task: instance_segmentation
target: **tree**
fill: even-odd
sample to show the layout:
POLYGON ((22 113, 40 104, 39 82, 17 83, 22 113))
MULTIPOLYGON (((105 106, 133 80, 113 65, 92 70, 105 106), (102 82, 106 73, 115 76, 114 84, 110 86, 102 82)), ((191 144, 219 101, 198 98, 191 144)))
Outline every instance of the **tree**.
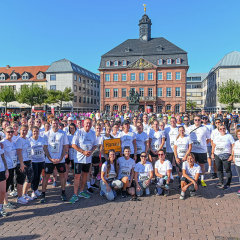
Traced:
POLYGON ((4 103, 5 107, 5 114, 7 111, 7 107, 8 103, 16 100, 16 98, 13 88, 10 86, 4 86, 0 91, 0 101, 4 103))
POLYGON ((194 103, 192 100, 187 100, 186 106, 187 110, 192 111, 195 109, 197 105, 195 101, 194 103))
POLYGON ((239 103, 240 103, 240 83, 231 79, 230 79, 226 82, 221 84, 218 89, 218 99, 220 103, 228 105, 227 106, 227 110, 230 112, 232 112, 234 107, 234 104, 239 103))
POLYGON ((63 102, 66 101, 66 102, 71 101, 74 99, 74 93, 72 93, 70 86, 69 88, 65 88, 64 91, 56 90, 49 90, 48 92, 48 96, 45 102, 45 103, 49 104, 53 103, 57 103, 59 106, 59 112, 61 112, 63 102))
POLYGON ((17 93, 17 99, 19 103, 25 103, 31 106, 31 110, 33 105, 42 105, 45 101, 47 98, 47 89, 42 86, 37 85, 39 84, 32 84, 31 86, 27 85, 23 85, 21 88, 20 92, 17 93))

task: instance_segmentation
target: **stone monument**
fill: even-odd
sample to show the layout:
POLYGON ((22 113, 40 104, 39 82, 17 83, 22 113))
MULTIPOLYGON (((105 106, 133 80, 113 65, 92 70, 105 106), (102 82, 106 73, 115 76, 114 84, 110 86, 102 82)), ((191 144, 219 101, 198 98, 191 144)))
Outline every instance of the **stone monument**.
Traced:
POLYGON ((129 92, 128 103, 129 101, 129 110, 132 111, 138 111, 139 109, 139 96, 138 92, 134 91, 134 89, 131 89, 129 92))

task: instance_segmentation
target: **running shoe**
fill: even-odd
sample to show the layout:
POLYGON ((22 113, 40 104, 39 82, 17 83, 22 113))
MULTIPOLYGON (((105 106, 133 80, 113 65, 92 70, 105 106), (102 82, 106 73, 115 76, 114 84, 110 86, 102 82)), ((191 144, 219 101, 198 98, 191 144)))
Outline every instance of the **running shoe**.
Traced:
POLYGON ((46 202, 46 198, 45 194, 43 195, 42 193, 41 196, 40 203, 45 203, 46 202))
POLYGON ((185 198, 185 192, 182 191, 179 198, 180 200, 184 200, 185 198))
POLYGON ((13 197, 16 197, 17 195, 17 191, 15 190, 12 191, 8 194, 13 197))
POLYGON ((28 201, 32 201, 33 199, 33 198, 26 194, 22 196, 28 201))
POLYGON ((207 185, 204 180, 201 180, 201 186, 203 187, 207 187, 207 185))
POLYGON ((67 181, 66 184, 66 186, 70 186, 71 185, 69 181, 67 181))
POLYGON ((77 195, 74 194, 70 200, 69 202, 72 204, 76 203, 79 199, 77 195))
POLYGON ((5 209, 1 209, 0 211, 0 215, 3 217, 9 216, 8 215, 8 213, 3 210, 5 209))
POLYGON ((156 188, 155 190, 155 194, 158 196, 162 195, 163 191, 163 189, 159 187, 160 188, 156 188))
POLYGON ((22 196, 17 198, 17 203, 23 204, 27 204, 29 202, 22 196))
POLYGON ((238 190, 237 194, 240 198, 240 190, 238 190))
POLYGON ((38 189, 37 191, 36 189, 35 193, 37 197, 41 196, 41 194, 38 189))
POLYGON ((90 197, 90 195, 88 193, 84 192, 80 192, 78 196, 79 197, 89 199, 90 197))
POLYGON ((169 196, 169 190, 164 190, 164 195, 165 197, 169 196))
POLYGON ((92 194, 94 193, 94 191, 92 187, 91 187, 87 189, 87 193, 92 194))
POLYGON ((99 186, 94 183, 94 184, 91 185, 92 188, 99 189, 99 186))
POLYGON ((224 185, 221 183, 219 183, 215 186, 220 189, 224 189, 224 185))
POLYGON ((7 204, 3 204, 3 209, 16 209, 16 205, 13 204, 9 202, 7 204))
POLYGON ((196 192, 190 191, 190 197, 192 197, 196 196, 196 192))
POLYGON ((226 190, 230 188, 230 185, 225 184, 224 187, 225 191, 226 190))
POLYGON ((67 201, 67 198, 65 193, 62 193, 61 196, 61 200, 63 201, 67 201))
POLYGON ((35 192, 33 191, 31 195, 32 200, 33 199, 37 199, 37 196, 35 192))

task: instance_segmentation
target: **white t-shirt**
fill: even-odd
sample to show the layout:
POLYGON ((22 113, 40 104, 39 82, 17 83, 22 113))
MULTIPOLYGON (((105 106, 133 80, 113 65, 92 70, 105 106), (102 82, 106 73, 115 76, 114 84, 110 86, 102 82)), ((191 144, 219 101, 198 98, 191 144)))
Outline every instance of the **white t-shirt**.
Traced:
POLYGON ((18 141, 17 140, 20 136, 21 135, 14 136, 16 135, 13 135, 12 140, 14 142, 18 141))
POLYGON ((162 143, 162 138, 165 138, 164 131, 160 130, 156 131, 152 129, 151 129, 149 133, 149 139, 152 139, 151 143, 151 147, 153 151, 155 151, 159 150, 160 146, 162 143))
POLYGON ((145 142, 148 141, 148 135, 144 132, 140 133, 141 134, 137 133, 136 136, 136 140, 137 150, 137 154, 142 154, 140 153, 145 152, 146 148, 145 147, 145 142))
POLYGON ((135 172, 138 172, 138 182, 148 180, 150 176, 150 172, 153 171, 153 168, 151 163, 150 162, 146 162, 144 165, 140 162, 138 162, 135 166, 135 172))
MULTIPOLYGON (((70 147, 69 146, 69 151, 68 155, 70 156, 68 156, 70 160, 74 160, 76 158, 77 152, 74 148, 70 147)), ((67 134, 69 145, 72 145, 72 140, 74 135, 73 135, 69 133, 67 134)))
MULTIPOLYGON (((212 133, 212 132, 214 129, 213 125, 208 123, 207 125, 203 125, 207 127, 210 132, 210 137, 212 133)), ((209 148, 211 146, 211 142, 210 141, 207 145, 209 148)))
MULTIPOLYGON (((117 174, 115 169, 114 164, 111 164, 110 170, 109 173, 108 177, 106 173, 105 175, 105 179, 108 180, 113 179, 117 177, 117 174)), ((101 169, 102 172, 107 173, 107 162, 104 162, 101 169)))
POLYGON ((234 151, 235 165, 238 166, 240 166, 240 142, 238 139, 235 143, 234 148, 233 147, 234 151))
POLYGON ((45 160, 45 156, 43 146, 44 148, 44 138, 39 136, 37 140, 34 140, 32 137, 28 140, 30 141, 31 149, 32 162, 44 162, 45 160))
POLYGON ((230 154, 232 153, 232 144, 236 143, 235 142, 231 134, 226 134, 222 136, 221 134, 216 138, 214 138, 213 143, 216 144, 214 154, 218 155, 221 154, 227 153, 230 154))
POLYGON ((147 124, 143 123, 143 131, 147 134, 149 134, 150 128, 151 127, 147 124))
POLYGON ((4 157, 5 157, 8 168, 9 169, 15 168, 17 165, 17 160, 16 145, 14 141, 12 139, 11 143, 9 140, 5 139, 0 142, 3 144, 4 153, 4 157))
MULTIPOLYGON (((43 144, 48 146, 48 150, 51 158, 56 159, 60 159, 60 158, 62 154, 63 146, 69 144, 67 136, 65 132, 61 130, 59 130, 56 132, 55 132, 51 129, 45 134, 44 139, 45 143, 43 144)), ((46 155, 45 162, 48 163, 52 163, 48 158, 46 155)), ((59 163, 64 163, 65 161, 65 157, 63 157, 62 161, 59 163)))
POLYGON ((29 129, 27 134, 26 137, 29 138, 32 136, 32 130, 29 129))
POLYGON ((99 157, 100 151, 100 147, 103 143, 103 138, 100 134, 100 136, 96 136, 96 143, 97 147, 93 153, 92 156, 97 157, 99 157))
POLYGON ((0 131, 0 135, 1 139, 5 139, 6 137, 5 133, 2 131, 0 131))
POLYGON ((118 131, 116 135, 112 135, 114 134, 112 132, 111 135, 113 138, 119 138, 120 131, 118 131))
POLYGON ((185 170, 186 170, 186 174, 191 178, 194 179, 196 174, 199 173, 201 173, 201 169, 199 165, 195 163, 194 164, 192 168, 190 168, 189 163, 186 161, 184 161, 182 165, 182 169, 185 170))
POLYGON ((210 132, 206 126, 202 125, 198 128, 194 125, 191 125, 189 128, 190 134, 190 138, 192 141, 193 142, 192 147, 192 152, 197 153, 207 153, 207 140, 210 139, 210 132), (195 129, 197 130, 194 130, 195 129))
POLYGON ((5 171, 5 167, 1 156, 4 152, 4 151, 1 147, 0 150, 0 172, 1 172, 5 171))
POLYGON ((117 160, 117 164, 119 164, 119 168, 118 179, 122 179, 125 175, 126 176, 130 179, 131 174, 131 170, 135 168, 135 162, 134 160, 130 158, 127 160, 126 161, 125 157, 119 157, 117 160))
POLYGON ((166 145, 166 152, 171 153, 173 153, 174 149, 173 151, 174 143, 179 133, 178 132, 178 127, 174 128, 171 126, 165 128, 166 145))
MULTIPOLYGON (((30 142, 28 138, 25 139, 21 137, 19 137, 16 142, 16 149, 22 149, 22 154, 23 162, 27 161, 32 160, 31 149, 31 147, 30 142)), ((18 165, 20 162, 18 158, 18 160, 18 165)))
POLYGON ((133 126, 135 125, 130 125, 130 130, 129 131, 137 133, 137 127, 133 126))
MULTIPOLYGON (((74 135, 72 142, 72 144, 74 144, 81 148, 82 150, 87 151, 91 151, 96 144, 96 137, 95 133, 91 130, 88 132, 85 131, 83 127, 82 129, 79 130, 77 134, 74 135)), ((77 151, 77 157, 75 160, 76 163, 80 163, 87 164, 92 162, 92 155, 88 157, 77 151)))
MULTIPOLYGON (((170 161, 169 160, 165 160, 162 164, 160 161, 161 160, 156 160, 158 161, 155 164, 155 169, 157 169, 159 174, 166 176, 167 176, 167 172, 168 170, 172 170, 172 165, 170 161)), ((171 174, 171 179, 173 179, 172 172, 171 174)))
POLYGON ((131 155, 132 154, 134 154, 134 149, 133 140, 137 139, 136 138, 136 134, 134 132, 130 132, 126 133, 123 131, 119 134, 120 140, 121 138, 121 143, 122 151, 123 153, 124 147, 129 146, 130 148, 131 155))
POLYGON ((181 159, 185 156, 187 151, 188 151, 189 145, 190 144, 192 144, 192 142, 189 136, 187 135, 186 134, 183 138, 179 136, 179 138, 175 140, 174 145, 177 146, 177 154, 178 158, 182 158, 181 159))

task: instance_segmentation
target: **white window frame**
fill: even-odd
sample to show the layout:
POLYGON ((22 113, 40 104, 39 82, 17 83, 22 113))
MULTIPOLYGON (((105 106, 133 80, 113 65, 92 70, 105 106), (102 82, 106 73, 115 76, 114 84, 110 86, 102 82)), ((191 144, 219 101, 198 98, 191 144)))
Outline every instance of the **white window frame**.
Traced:
POLYGON ((115 60, 114 62, 114 66, 118 66, 119 64, 118 60, 115 60))
POLYGON ((105 82, 110 82, 110 77, 111 79, 110 75, 111 74, 105 74, 105 82), (109 77, 109 79, 106 78, 109 77))
POLYGON ((163 80, 163 72, 158 72, 157 74, 158 80, 163 80), (159 79, 159 74, 161 74, 161 79, 159 79))
POLYGON ((118 98, 118 88, 113 88, 113 96, 114 98, 118 98), (115 96, 115 93, 117 93, 117 96, 115 96))
POLYGON ((118 75, 119 74, 115 73, 113 75, 113 81, 118 81, 118 75), (116 77, 116 78, 115 79, 115 77, 116 77))
POLYGON ((172 60, 173 59, 169 58, 167 60, 167 65, 171 65, 172 64, 172 60))
POLYGON ((107 88, 105 90, 105 98, 110 98, 110 90, 111 89, 107 88), (107 93, 109 93, 108 95, 107 97, 107 93))
POLYGON ((181 58, 177 58, 176 60, 176 64, 181 64, 181 58))
POLYGON ((166 75, 166 79, 168 80, 172 80, 172 72, 167 72, 166 75), (169 73, 171 77, 169 78, 171 79, 168 79, 168 75, 169 73))
POLYGON ((111 63, 109 60, 107 61, 106 62, 106 67, 110 67, 111 63))
POLYGON ((126 73, 122 73, 121 76, 121 81, 127 81, 127 74, 126 73), (125 75, 125 80, 123 80, 123 75, 125 75))
POLYGON ((139 73, 139 79, 140 81, 144 81, 144 73, 140 72, 142 73, 139 73), (141 76, 143 76, 143 79, 141 79, 141 76))
POLYGON ((175 72, 175 79, 178 80, 181 80, 181 72, 175 72), (179 76, 179 79, 177 78, 177 74, 179 74, 180 78, 179 76))
POLYGON ((158 59, 157 62, 158 65, 163 65, 163 59, 158 59))
POLYGON ((152 81, 153 80, 153 73, 152 72, 148 72, 148 80, 152 81), (151 77, 149 78, 149 77, 151 77), (151 78, 151 79, 150 79, 151 78))
POLYGON ((130 73, 130 80, 133 81, 136 81, 136 73, 130 73), (132 78, 132 76, 134 76, 134 80, 132 78))
POLYGON ((172 96, 172 88, 171 87, 167 87, 166 90, 166 97, 173 97, 172 96), (168 94, 170 91, 170 95, 168 96, 168 94), (168 90, 169 88, 170 90, 171 91, 168 90))
POLYGON ((124 58, 124 60, 122 60, 122 66, 127 66, 127 62, 124 58))
POLYGON ((163 88, 162 87, 158 87, 157 90, 157 97, 162 97, 163 95, 163 88), (159 94, 160 92, 160 88, 161 90, 161 95, 159 94))
POLYGON ((180 87, 176 87, 175 90, 175 96, 177 97, 181 97, 181 88, 180 87), (178 93, 179 91, 179 96, 177 96, 177 89, 179 89, 179 90, 178 93))

